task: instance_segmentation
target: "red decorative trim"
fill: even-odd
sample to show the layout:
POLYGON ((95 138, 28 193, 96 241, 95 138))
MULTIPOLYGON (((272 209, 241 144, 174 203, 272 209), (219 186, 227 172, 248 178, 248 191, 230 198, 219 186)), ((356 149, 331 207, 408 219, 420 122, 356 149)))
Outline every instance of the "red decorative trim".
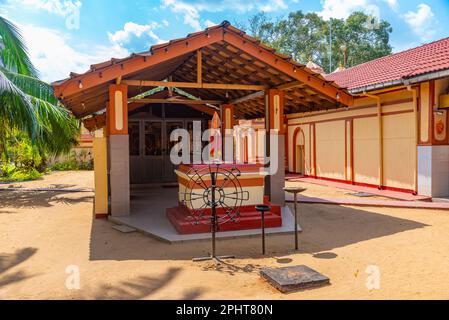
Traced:
MULTIPOLYGON (((348 184, 352 184, 353 185, 367 187, 379 189, 379 186, 375 184, 371 184, 358 182, 354 182, 346 180, 332 178, 324 177, 312 176, 308 175, 304 175, 304 177, 313 178, 320 180, 335 182, 348 184)), ((401 188, 385 186, 382 186, 382 190, 386 190, 400 192, 412 194, 416 194, 414 190, 401 188)))
POLYGON ((317 167, 316 162, 317 164, 316 153, 316 126, 314 122, 313 127, 313 157, 314 175, 316 178, 317 174, 317 167))
POLYGON ((354 130, 353 119, 351 119, 350 122, 350 148, 351 152, 350 156, 351 166, 351 183, 354 184, 355 178, 354 159, 354 130))
POLYGON ((95 219, 107 219, 109 216, 109 214, 95 214, 95 219))

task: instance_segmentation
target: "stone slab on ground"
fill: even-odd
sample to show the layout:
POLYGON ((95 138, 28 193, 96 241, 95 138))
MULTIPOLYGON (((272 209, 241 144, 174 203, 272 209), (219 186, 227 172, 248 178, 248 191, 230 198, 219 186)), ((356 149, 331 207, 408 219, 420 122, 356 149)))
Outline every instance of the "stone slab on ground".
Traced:
POLYGON ((299 265, 297 266, 293 266, 278 268, 263 268, 260 272, 261 277, 268 281, 270 284, 283 293, 288 293, 313 288, 330 284, 330 279, 314 270, 304 265, 299 265))
POLYGON ((138 231, 134 228, 124 225, 116 225, 112 227, 114 229, 123 233, 130 233, 138 231))

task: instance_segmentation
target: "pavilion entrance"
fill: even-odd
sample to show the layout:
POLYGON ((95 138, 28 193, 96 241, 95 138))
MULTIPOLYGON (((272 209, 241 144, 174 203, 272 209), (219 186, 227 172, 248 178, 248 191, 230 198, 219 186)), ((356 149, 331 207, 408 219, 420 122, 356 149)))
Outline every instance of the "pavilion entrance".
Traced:
POLYGON ((130 115, 128 124, 129 138, 130 184, 137 184, 166 183, 178 181, 175 171, 178 167, 172 163, 170 159, 170 153, 175 143, 170 141, 170 134, 177 129, 186 129, 192 138, 193 121, 200 121, 204 129, 207 125, 207 117, 196 111, 191 109, 187 106, 175 105, 153 105, 144 107, 130 115))

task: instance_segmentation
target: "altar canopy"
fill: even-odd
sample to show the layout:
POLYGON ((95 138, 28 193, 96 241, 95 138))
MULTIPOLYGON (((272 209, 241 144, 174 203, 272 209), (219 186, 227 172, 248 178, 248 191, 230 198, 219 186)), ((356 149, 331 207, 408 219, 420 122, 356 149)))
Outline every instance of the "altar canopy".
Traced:
MULTIPOLYGON (((95 168, 96 181, 104 181, 96 190, 96 203, 102 203, 110 195, 110 210, 105 206, 95 208, 96 215, 130 215, 130 164, 139 156, 147 163, 137 170, 137 179, 151 169, 153 176, 162 173, 161 180, 167 175, 163 172, 174 172, 175 168, 166 161, 168 149, 171 145, 167 138, 171 129, 182 128, 190 129, 194 120, 206 123, 213 117, 212 124, 219 119, 221 133, 234 127, 238 120, 265 118, 265 129, 275 132, 277 137, 275 143, 279 148, 271 157, 285 158, 285 115, 291 113, 344 108, 353 104, 353 97, 344 89, 303 65, 269 47, 226 22, 166 43, 153 46, 149 50, 120 59, 114 58, 94 65, 83 74, 71 73, 69 78, 53 83, 55 95, 63 105, 84 121, 85 125, 94 129, 104 128, 105 137, 99 137, 97 143, 101 147, 96 154, 110 160, 95 168)), ((285 161, 279 161, 279 170, 265 179, 265 194, 273 204, 283 205, 285 198, 282 190, 285 174, 285 161)), ((223 150, 214 150, 215 156, 223 150)))

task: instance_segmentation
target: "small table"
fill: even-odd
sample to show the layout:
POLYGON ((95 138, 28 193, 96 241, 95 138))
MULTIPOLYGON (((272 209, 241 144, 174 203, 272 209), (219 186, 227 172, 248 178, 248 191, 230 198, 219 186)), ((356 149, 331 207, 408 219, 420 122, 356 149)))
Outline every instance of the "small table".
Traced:
POLYGON ((290 193, 294 195, 294 207, 295 227, 295 250, 298 250, 299 247, 298 242, 298 225, 297 206, 297 197, 298 193, 301 193, 307 190, 306 188, 298 187, 285 187, 284 190, 285 192, 290 193))

